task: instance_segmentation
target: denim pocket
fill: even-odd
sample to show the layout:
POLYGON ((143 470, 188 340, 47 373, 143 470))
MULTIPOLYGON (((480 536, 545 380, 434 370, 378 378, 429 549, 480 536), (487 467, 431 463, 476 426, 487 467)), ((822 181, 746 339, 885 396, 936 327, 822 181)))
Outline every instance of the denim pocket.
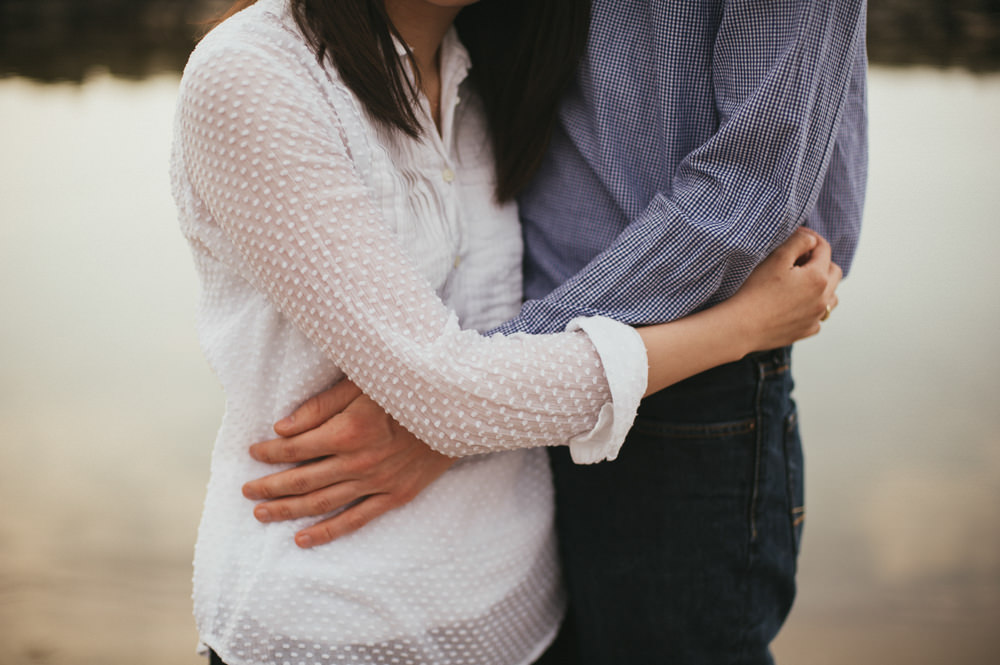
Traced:
POLYGON ((784 426, 784 454, 785 458, 789 513, 792 540, 795 553, 799 552, 805 518, 804 479, 804 462, 797 417, 797 411, 794 406, 791 412, 785 419, 784 426))
POLYGON ((748 433, 754 431, 756 424, 754 417, 738 421, 711 423, 681 423, 667 422, 640 416, 635 421, 633 428, 635 432, 648 436, 675 439, 702 439, 706 440, 723 439, 748 433))
POLYGON ((710 502, 704 508, 717 512, 713 518, 726 523, 730 517, 745 520, 749 498, 752 492, 757 425, 755 419, 706 423, 677 423, 640 417, 636 419, 633 429, 623 448, 619 459, 632 467, 632 473, 655 487, 658 494, 671 500, 687 499, 710 502))

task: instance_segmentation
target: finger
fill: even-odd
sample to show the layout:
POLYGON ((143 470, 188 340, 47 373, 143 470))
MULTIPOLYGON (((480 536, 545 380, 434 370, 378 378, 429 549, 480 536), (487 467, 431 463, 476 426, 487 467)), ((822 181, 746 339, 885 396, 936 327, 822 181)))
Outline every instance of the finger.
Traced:
POLYGON ((295 535, 295 542, 300 548, 307 548, 324 544, 360 529, 371 521, 400 505, 393 495, 385 494, 378 494, 365 499, 357 504, 348 508, 334 517, 302 530, 295 535))
POLYGON ((831 262, 831 254, 832 250, 831 246, 827 240, 818 234, 815 236, 816 243, 808 260, 801 265, 810 265, 823 268, 824 270, 828 269, 831 262))
POLYGON ((357 435, 357 428, 352 425, 353 420, 334 417, 319 426, 293 436, 278 438, 254 444, 249 447, 249 453, 254 460, 270 464, 299 463, 344 452, 347 444, 354 447, 357 442, 353 440, 357 435))
POLYGON ((287 497, 258 504, 253 509, 254 518, 263 523, 284 521, 306 517, 325 516, 371 493, 362 488, 360 483, 346 482, 334 486, 328 487, 301 497, 287 497))
POLYGON ((362 393, 350 380, 345 378, 330 388, 312 397, 297 408, 293 413, 277 422, 274 426, 274 431, 281 436, 292 436, 313 428, 321 424, 341 411, 362 393))
POLYGON ((791 265, 798 264, 800 258, 812 251, 819 242, 819 237, 816 233, 800 227, 781 245, 775 250, 775 254, 779 255, 784 263, 791 265))
POLYGON ((831 261, 830 268, 831 275, 835 285, 835 289, 839 284, 843 277, 843 272, 840 266, 834 262, 831 261))
POLYGON ((835 301, 836 297, 836 291, 839 286, 842 276, 842 272, 839 266, 835 263, 831 262, 827 275, 827 284, 824 293, 824 301, 829 303, 835 301))
POLYGON ((339 457, 329 457, 250 481, 243 485, 242 492, 245 497, 252 500, 263 500, 302 495, 342 482, 356 479, 344 467, 339 457))

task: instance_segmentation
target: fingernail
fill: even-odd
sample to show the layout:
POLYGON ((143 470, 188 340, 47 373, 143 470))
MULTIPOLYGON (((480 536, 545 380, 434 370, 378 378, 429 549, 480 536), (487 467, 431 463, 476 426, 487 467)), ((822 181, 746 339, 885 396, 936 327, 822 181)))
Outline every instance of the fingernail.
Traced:
POLYGON ((312 546, 313 542, 311 536, 304 534, 298 534, 295 538, 295 543, 301 548, 308 548, 312 546))
POLYGON ((254 512, 257 519, 262 522, 271 522, 271 514, 266 508, 262 508, 258 507, 254 512))
POLYGON ((295 420, 294 413, 280 420, 276 423, 276 427, 286 428, 292 426, 295 420))

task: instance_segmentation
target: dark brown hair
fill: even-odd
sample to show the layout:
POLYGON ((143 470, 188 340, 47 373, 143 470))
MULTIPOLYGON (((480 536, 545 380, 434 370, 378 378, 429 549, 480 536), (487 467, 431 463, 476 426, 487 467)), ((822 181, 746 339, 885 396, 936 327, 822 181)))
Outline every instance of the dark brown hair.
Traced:
MULTIPOLYGON (((482 0, 461 10, 455 24, 472 60, 470 80, 483 100, 496 161, 497 181, 495 196, 500 203, 511 200, 524 188, 541 163, 555 124, 559 99, 570 80, 585 49, 590 15, 590 0, 482 0)), ((321 63, 328 56, 345 82, 373 118, 416 138, 421 132, 414 106, 416 94, 396 53, 393 38, 401 39, 387 16, 383 0, 291 0, 294 16, 321 63)), ((239 0, 219 20, 225 19, 257 1, 239 0)))

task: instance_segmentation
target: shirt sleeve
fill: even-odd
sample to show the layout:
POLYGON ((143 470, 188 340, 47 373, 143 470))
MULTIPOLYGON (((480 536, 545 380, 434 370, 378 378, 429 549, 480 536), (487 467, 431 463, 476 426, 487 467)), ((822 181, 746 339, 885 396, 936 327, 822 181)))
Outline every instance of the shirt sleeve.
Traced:
POLYGON ((176 123, 178 164, 194 193, 246 262, 250 282, 404 427, 442 453, 458 456, 523 447, 567 444, 578 463, 614 458, 632 421, 646 382, 645 350, 635 330, 611 320, 592 318, 573 324, 581 330, 553 335, 486 336, 460 329, 455 315, 443 305, 385 226, 351 160, 342 119, 310 67, 289 54, 281 43, 204 45, 194 54, 182 81, 176 123))
POLYGON ((526 302, 519 316, 496 329, 507 334, 518 331, 541 333, 559 329, 573 317, 601 314, 635 325, 673 320, 733 294, 762 259, 807 220, 826 234, 835 245, 834 259, 846 267, 857 243, 867 168, 865 101, 866 89, 865 2, 856 0, 842 2, 805 0, 775 4, 735 0, 726 1, 712 52, 711 77, 719 125, 709 139, 685 156, 671 181, 670 193, 660 191, 603 252, 547 296, 526 302))

